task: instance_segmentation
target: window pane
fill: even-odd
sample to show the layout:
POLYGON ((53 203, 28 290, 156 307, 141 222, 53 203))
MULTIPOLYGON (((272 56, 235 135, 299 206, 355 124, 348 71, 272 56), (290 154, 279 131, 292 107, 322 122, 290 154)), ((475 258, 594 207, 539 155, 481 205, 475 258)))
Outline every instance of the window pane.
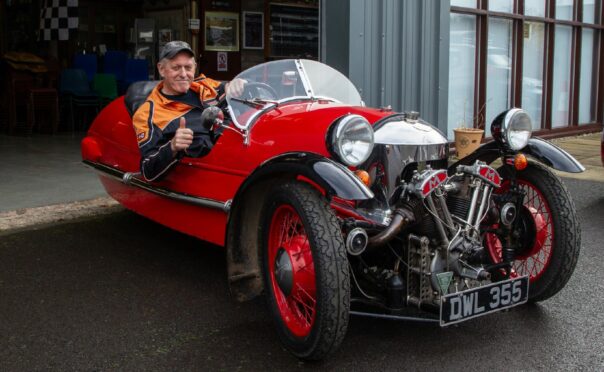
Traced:
POLYGON ((601 1, 599 0, 584 0, 583 3, 583 22, 590 23, 596 23, 596 9, 600 9, 600 5, 601 1))
POLYGON ((572 30, 570 26, 555 26, 555 33, 554 62, 553 90, 552 95, 552 127, 563 127, 569 125, 569 89, 570 89, 571 37, 572 30))
POLYGON ((458 6, 463 7, 476 8, 477 2, 477 0, 451 0, 451 6, 458 6))
POLYGON ((595 107, 594 102, 595 94, 593 82, 594 76, 594 50, 595 46, 594 41, 594 29, 584 28, 582 32, 581 64, 579 102, 579 123, 582 124, 593 122, 595 121, 595 107))
POLYGON ((513 1, 511 0, 499 0, 495 1, 490 1, 488 6, 489 10, 493 11, 508 12, 510 13, 513 12, 513 1))
POLYGON ((543 75, 544 47, 544 43, 545 27, 543 23, 525 22, 523 58, 522 102, 522 108, 526 110, 533 120, 533 129, 541 129, 543 75))
POLYGON ((567 20, 572 20, 573 12, 573 0, 556 0, 555 13, 555 17, 556 19, 567 20))
POLYGON ((534 16, 545 17, 545 0, 525 0, 525 14, 527 15, 534 16))
MULTIPOLYGON (((489 28, 487 61, 487 85, 485 133, 488 136, 490 132, 490 124, 496 115, 509 108, 510 104, 511 60, 511 49, 512 20, 507 20, 494 18, 490 18, 488 28, 489 28)), ((484 114, 484 110, 482 110, 481 114, 484 114)))
POLYGON ((476 43, 476 16, 456 14, 452 13, 450 17, 449 81, 448 108, 448 134, 449 138, 453 138, 453 128, 462 126, 473 127, 472 123, 474 107, 475 57, 476 43))

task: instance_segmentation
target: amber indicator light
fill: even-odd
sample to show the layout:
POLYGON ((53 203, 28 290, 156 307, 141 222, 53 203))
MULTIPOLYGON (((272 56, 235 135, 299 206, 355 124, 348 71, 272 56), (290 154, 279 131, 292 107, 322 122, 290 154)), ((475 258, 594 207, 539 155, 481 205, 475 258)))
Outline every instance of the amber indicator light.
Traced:
POLYGON ((525 155, 521 153, 520 153, 516 155, 514 159, 514 167, 518 170, 523 170, 527 167, 528 163, 528 161, 525 155))
POLYGON ((370 184, 371 180, 369 175, 368 172, 367 172, 363 170, 357 170, 356 169, 355 174, 366 186, 370 186, 370 184))

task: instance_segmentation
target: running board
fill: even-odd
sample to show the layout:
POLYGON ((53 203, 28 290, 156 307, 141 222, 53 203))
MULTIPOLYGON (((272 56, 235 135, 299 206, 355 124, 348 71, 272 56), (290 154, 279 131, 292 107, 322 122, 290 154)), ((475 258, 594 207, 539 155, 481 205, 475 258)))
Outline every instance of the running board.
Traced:
POLYGON ((84 164, 91 167, 99 173, 117 180, 127 185, 139 188, 152 193, 158 195, 174 200, 208 208, 220 210, 228 214, 231 208, 232 200, 223 202, 210 199, 192 196, 186 194, 175 192, 162 188, 154 186, 138 177, 141 173, 128 172, 124 172, 118 169, 101 163, 83 160, 84 164))

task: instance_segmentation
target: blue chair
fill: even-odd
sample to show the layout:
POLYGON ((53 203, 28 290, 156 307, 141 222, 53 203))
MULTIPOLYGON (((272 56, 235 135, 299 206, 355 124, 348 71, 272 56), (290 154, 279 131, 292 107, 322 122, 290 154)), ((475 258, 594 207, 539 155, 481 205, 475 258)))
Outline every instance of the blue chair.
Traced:
POLYGON ((113 74, 118 82, 124 80, 124 74, 126 62, 128 57, 126 52, 120 51, 110 50, 105 53, 103 61, 103 72, 113 74))
POLYGON ((148 63, 147 59, 127 59, 125 66, 123 83, 124 91, 131 84, 138 81, 144 81, 149 80, 148 63))
POLYGON ((73 69, 79 69, 84 70, 87 76, 87 79, 90 83, 97 72, 97 56, 94 54, 77 54, 74 56, 73 69))
POLYGON ((64 69, 61 73, 59 83, 59 90, 62 100, 67 103, 69 107, 72 131, 75 129, 74 114, 74 108, 91 107, 95 108, 95 113, 98 113, 99 102, 99 98, 97 93, 91 89, 86 72, 80 69, 64 69))

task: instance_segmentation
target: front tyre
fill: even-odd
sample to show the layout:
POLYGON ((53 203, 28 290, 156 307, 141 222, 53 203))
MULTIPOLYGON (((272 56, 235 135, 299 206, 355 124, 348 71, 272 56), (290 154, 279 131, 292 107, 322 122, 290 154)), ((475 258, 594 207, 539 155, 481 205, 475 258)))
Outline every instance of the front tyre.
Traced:
POLYGON ((268 198, 263 215, 263 271, 268 305, 276 326, 279 337, 288 349, 299 358, 307 360, 318 360, 336 349, 340 344, 347 330, 350 301, 350 281, 345 247, 338 222, 325 200, 315 189, 304 183, 294 182, 281 185, 275 188, 268 198))
MULTIPOLYGON (((568 191, 559 178, 542 165, 531 162, 525 170, 516 172, 518 188, 524 192, 523 207, 516 217, 521 219, 517 230, 512 233, 512 240, 515 251, 515 259, 512 264, 511 277, 528 276, 530 284, 529 289, 529 301, 536 302, 547 299, 559 292, 566 284, 572 275, 578 259, 580 248, 580 229, 574 204, 568 191)), ((503 237, 488 232, 485 237, 486 246, 493 262, 502 262, 502 245, 503 237)), ((504 194, 510 191, 510 172, 508 168, 501 168, 500 171, 505 181, 496 194, 504 194)))

